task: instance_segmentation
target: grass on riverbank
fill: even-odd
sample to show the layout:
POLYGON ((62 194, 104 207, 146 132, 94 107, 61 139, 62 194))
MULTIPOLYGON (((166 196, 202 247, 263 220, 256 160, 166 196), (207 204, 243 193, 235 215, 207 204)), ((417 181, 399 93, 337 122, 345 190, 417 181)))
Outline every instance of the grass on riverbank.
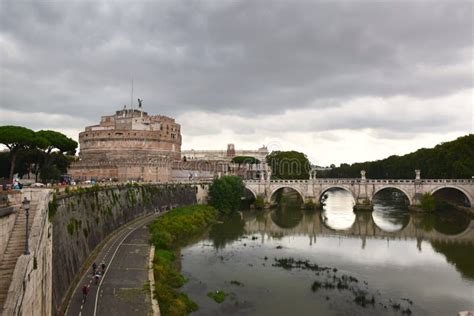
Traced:
POLYGON ((218 215, 217 210, 210 206, 204 205, 192 205, 178 208, 171 211, 158 219, 149 226, 151 235, 151 241, 156 248, 153 266, 155 277, 155 285, 156 293, 162 315, 184 315, 193 311, 197 310, 198 306, 183 293, 177 291, 186 281, 176 268, 176 257, 179 253, 180 247, 186 244, 189 240, 203 232, 209 225, 215 221, 218 215))

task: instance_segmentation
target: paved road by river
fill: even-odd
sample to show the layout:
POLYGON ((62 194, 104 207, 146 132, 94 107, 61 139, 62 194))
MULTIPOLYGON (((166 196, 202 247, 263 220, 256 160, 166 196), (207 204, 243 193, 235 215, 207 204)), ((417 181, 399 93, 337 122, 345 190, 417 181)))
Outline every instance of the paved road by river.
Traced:
POLYGON ((91 268, 83 275, 80 282, 74 292, 68 306, 67 315, 149 315, 151 310, 150 291, 144 287, 148 280, 148 264, 150 248, 148 229, 146 225, 156 219, 157 215, 152 215, 141 219, 124 228, 111 238, 97 256, 95 261, 99 267, 103 261, 106 265, 106 269, 98 285, 94 281, 91 268), (86 302, 82 298, 82 288, 85 283, 90 287, 86 302))

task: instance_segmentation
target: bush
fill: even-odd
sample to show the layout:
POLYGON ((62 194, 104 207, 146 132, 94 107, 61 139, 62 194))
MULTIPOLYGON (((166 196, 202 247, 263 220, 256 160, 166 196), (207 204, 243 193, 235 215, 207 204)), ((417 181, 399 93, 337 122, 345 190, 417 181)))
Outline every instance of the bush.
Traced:
POLYGON ((315 202, 311 199, 310 199, 305 202, 304 206, 306 210, 312 210, 316 209, 316 205, 317 206, 315 202))
POLYGON ((424 193, 421 198, 420 201, 421 208, 426 211, 434 211, 436 208, 436 201, 434 197, 429 193, 424 193))
POLYGON ((237 210, 240 206, 242 196, 244 192, 245 186, 241 178, 236 176, 223 176, 214 180, 209 189, 209 194, 210 204, 223 213, 228 214, 232 212, 237 210))
POLYGON ((256 199, 254 203, 255 208, 258 209, 263 209, 265 207, 265 203, 264 199, 262 195, 259 195, 256 199))

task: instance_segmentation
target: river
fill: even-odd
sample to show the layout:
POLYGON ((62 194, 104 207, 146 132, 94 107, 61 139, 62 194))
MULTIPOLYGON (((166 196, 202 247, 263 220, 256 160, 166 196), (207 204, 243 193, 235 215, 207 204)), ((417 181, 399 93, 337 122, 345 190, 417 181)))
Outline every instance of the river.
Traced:
POLYGON ((305 211, 289 202, 276 209, 261 211, 249 210, 239 213, 216 224, 199 240, 183 248, 181 252, 181 272, 189 280, 181 289, 199 304, 199 310, 192 315, 453 315, 462 310, 474 310, 474 244, 471 220, 463 214, 452 211, 432 214, 411 213, 407 211, 402 197, 391 191, 378 195, 374 203, 374 212, 355 213, 351 210, 354 202, 347 192, 340 190, 327 192, 324 209, 320 211, 305 211), (220 290, 228 294, 224 302, 219 304, 208 297, 207 293, 220 290))

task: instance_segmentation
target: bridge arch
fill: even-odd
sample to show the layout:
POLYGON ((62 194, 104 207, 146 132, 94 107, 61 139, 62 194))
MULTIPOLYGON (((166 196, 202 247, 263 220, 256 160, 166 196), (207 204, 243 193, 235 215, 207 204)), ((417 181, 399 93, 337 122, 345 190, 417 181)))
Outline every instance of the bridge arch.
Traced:
POLYGON ((288 188, 293 190, 297 192, 299 195, 303 203, 304 203, 305 200, 304 195, 299 188, 291 186, 292 185, 281 185, 272 189, 270 194, 268 197, 271 202, 273 196, 277 191, 281 189, 288 188))
POLYGON ((350 193, 355 203, 357 200, 357 199, 353 191, 348 188, 344 186, 332 185, 334 186, 330 186, 323 188, 319 196, 318 201, 321 201, 322 198, 326 192, 332 189, 341 189, 346 191, 350 193))
POLYGON ((394 186, 383 186, 383 187, 376 189, 372 195, 372 200, 373 200, 376 194, 381 191, 387 189, 394 189, 399 191, 403 193, 407 198, 409 202, 409 206, 413 204, 413 200, 406 190, 400 187, 394 186))
POLYGON ((453 185, 442 185, 438 187, 437 187, 430 192, 431 195, 435 194, 438 191, 444 189, 452 189, 457 190, 464 194, 464 195, 467 199, 468 200, 471 207, 473 206, 473 199, 467 191, 460 187, 453 185))
POLYGON ((251 192, 255 199, 257 198, 257 194, 255 190, 251 187, 247 185, 245 187, 246 191, 247 189, 250 193, 251 192))

